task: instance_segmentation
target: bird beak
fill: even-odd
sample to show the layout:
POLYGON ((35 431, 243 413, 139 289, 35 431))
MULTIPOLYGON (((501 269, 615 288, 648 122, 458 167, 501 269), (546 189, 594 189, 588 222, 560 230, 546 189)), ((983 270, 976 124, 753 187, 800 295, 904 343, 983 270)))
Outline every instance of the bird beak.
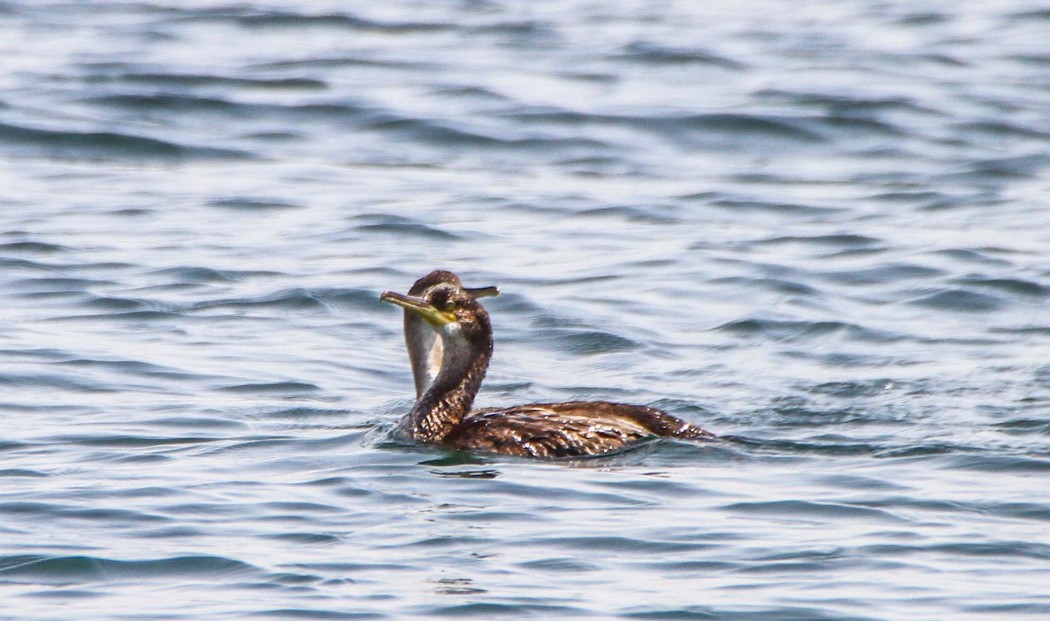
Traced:
POLYGON ((457 318, 450 312, 441 311, 422 298, 405 295, 391 291, 386 291, 380 297, 381 301, 391 303, 418 314, 435 327, 439 328, 447 324, 456 322, 457 318))
POLYGON ((494 297, 499 295, 500 293, 498 286, 487 286, 485 287, 481 287, 475 288, 465 287, 464 290, 475 298, 488 297, 494 297))

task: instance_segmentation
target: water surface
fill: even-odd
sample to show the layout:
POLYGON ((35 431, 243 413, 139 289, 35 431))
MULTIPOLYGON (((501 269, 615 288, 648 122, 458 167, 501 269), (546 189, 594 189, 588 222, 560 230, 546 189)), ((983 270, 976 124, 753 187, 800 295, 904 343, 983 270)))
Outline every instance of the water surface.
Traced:
POLYGON ((0 1, 0 387, 0 617, 14 619, 392 619, 405 618, 744 619, 1028 619, 1048 615, 1050 426, 1050 84, 1046 7, 1026 0, 991 5, 852 1, 811 5, 474 1, 429 6, 411 2, 65 2, 0 1), (704 446, 662 441, 602 460, 548 462, 456 454, 394 442, 387 433, 413 402, 399 312, 377 298, 440 266, 457 271, 471 284, 499 284, 505 295, 487 302, 496 332, 496 354, 479 405, 577 399, 609 399, 651 404, 737 441, 704 446))

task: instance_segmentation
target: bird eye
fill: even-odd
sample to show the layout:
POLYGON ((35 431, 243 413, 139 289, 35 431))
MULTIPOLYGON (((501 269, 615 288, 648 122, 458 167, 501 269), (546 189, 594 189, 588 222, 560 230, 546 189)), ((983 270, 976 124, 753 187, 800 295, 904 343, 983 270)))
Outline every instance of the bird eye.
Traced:
POLYGON ((441 310, 445 312, 451 312, 455 310, 455 301, 451 300, 446 300, 442 306, 441 310))

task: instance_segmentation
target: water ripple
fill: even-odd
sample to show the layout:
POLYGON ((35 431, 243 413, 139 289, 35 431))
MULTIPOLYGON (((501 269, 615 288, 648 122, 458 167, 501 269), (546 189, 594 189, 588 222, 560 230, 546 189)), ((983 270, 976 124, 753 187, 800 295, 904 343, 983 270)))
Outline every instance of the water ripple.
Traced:
POLYGON ((163 3, 0 0, 0 52, 7 64, 0 101, 0 284, 0 422, 0 581, 9 618, 322 618, 503 617, 719 619, 977 619, 1045 615, 1050 423, 1050 292, 1046 8, 1031 0, 918 7, 846 2, 748 9, 729 3, 561 3, 541 14, 509 0, 459 3, 163 3), (478 402, 484 406, 592 398, 652 404, 720 434, 717 443, 656 441, 604 458, 547 462, 450 451, 411 443, 393 432, 414 401, 399 312, 377 299, 439 266, 504 292, 484 301, 496 330, 496 354, 478 402))
POLYGON ((249 157, 248 153, 232 149, 186 145, 156 138, 109 131, 84 131, 41 129, 0 123, 0 140, 6 145, 5 149, 16 153, 50 157, 71 158, 99 158, 123 160, 160 159, 186 159, 217 158, 228 159, 249 157))
POLYGON ((0 577, 18 583, 40 583, 56 585, 119 581, 130 578, 139 579, 195 578, 204 579, 235 574, 255 574, 257 570, 248 564, 225 557, 215 556, 188 556, 151 560, 127 561, 88 556, 9 555, 0 558, 0 577))

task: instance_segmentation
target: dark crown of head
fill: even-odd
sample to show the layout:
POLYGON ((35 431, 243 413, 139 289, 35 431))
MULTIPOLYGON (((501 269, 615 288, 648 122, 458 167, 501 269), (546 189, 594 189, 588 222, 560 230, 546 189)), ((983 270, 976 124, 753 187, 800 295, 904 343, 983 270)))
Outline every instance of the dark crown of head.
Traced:
POLYGON ((428 289, 436 285, 446 283, 458 286, 462 286, 461 281, 457 275, 447 270, 434 270, 416 281, 410 289, 410 295, 420 295, 428 289))

